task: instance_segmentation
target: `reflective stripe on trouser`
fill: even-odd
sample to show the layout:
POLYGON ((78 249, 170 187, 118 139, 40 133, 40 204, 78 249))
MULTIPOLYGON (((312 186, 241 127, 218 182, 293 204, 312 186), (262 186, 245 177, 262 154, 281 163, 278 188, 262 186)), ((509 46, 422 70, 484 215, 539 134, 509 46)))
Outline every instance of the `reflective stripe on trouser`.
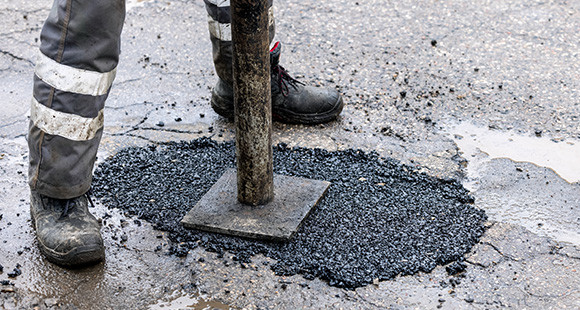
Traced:
POLYGON ((28 141, 29 145, 29 183, 31 188, 46 196, 63 199, 76 197, 85 193, 90 187, 92 179, 92 171, 103 129, 103 114, 104 104, 115 76, 120 50, 120 37, 125 15, 125 0, 55 0, 50 13, 42 29, 40 51, 36 62, 28 141))
MULTIPOLYGON (((233 54, 232 50, 230 0, 204 0, 208 16, 208 26, 213 49, 213 60, 217 75, 229 85, 233 85, 233 71, 232 66, 233 54)), ((273 41, 275 34, 275 26, 272 6, 273 0, 269 0, 269 11, 270 21, 269 32, 270 42, 273 41)))

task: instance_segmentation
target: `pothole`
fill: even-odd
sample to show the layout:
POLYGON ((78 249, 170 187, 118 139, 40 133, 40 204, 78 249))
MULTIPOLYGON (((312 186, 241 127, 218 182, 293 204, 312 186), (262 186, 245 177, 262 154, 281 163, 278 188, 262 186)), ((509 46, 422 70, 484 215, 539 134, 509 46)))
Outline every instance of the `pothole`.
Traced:
POLYGON ((290 148, 283 144, 274 147, 274 173, 328 181, 332 183, 327 193, 290 242, 280 243, 257 241, 185 229, 178 224, 181 219, 224 173, 225 169, 235 167, 234 143, 217 143, 206 138, 188 142, 171 143, 161 146, 135 147, 125 149, 101 163, 96 170, 93 184, 95 195, 107 206, 120 209, 153 223, 157 229, 168 231, 173 244, 170 254, 185 256, 189 250, 200 246, 222 258, 228 253, 243 269, 251 260, 252 256, 261 253, 278 261, 270 267, 276 274, 285 276, 299 274, 308 279, 319 278, 328 281, 331 286, 354 288, 366 285, 374 281, 391 279, 397 276, 432 271, 436 266, 462 259, 484 232, 485 212, 474 207, 469 192, 456 181, 438 179, 415 171, 410 167, 391 159, 380 158, 378 154, 352 150, 330 152, 322 149, 290 148))

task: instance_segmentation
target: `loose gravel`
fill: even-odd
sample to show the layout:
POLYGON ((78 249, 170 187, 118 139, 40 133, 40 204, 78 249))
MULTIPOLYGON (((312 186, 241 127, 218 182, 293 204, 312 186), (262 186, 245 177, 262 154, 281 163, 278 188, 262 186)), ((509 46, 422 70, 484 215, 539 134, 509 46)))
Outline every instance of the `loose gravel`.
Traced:
POLYGON ((434 178, 391 159, 380 158, 378 154, 352 150, 330 152, 322 149, 290 148, 283 144, 274 147, 274 173, 328 181, 332 183, 328 191, 291 241, 284 243, 266 242, 185 229, 179 223, 182 218, 210 188, 228 168, 235 167, 235 147, 233 143, 217 143, 205 137, 191 142, 178 142, 165 145, 127 148, 101 163, 95 171, 93 190, 96 197, 107 206, 121 209, 130 214, 153 223, 156 229, 167 231, 173 243, 169 252, 173 255, 184 256, 192 249, 200 246, 223 257, 227 252, 243 267, 250 263, 252 256, 260 253, 277 260, 271 267, 276 274, 286 276, 300 274, 309 279, 318 278, 326 280, 333 286, 351 288, 363 286, 377 280, 387 280, 398 276, 432 271, 436 266, 463 260, 463 255, 470 250, 484 232, 485 212, 473 206, 473 198, 457 181, 434 178))

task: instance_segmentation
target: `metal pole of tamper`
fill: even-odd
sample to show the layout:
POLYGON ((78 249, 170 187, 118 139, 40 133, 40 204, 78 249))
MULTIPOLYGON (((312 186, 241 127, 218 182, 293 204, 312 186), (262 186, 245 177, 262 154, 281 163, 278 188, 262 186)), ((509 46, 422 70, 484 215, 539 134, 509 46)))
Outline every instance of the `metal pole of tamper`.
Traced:
POLYGON ((269 41, 268 30, 268 0, 231 0, 232 23, 234 92, 237 159, 237 173, 232 169, 227 170, 222 176, 183 218, 181 222, 184 227, 244 237, 281 241, 290 240, 301 224, 329 187, 330 182, 280 175, 273 176, 273 166, 270 73, 270 62, 268 50, 269 41), (237 197, 233 195, 237 188, 237 197))
POLYGON ((272 201, 274 197, 273 172, 271 100, 268 19, 268 0, 231 0, 233 57, 234 93, 237 156, 237 175, 238 201, 243 204, 254 205, 264 205, 272 201))

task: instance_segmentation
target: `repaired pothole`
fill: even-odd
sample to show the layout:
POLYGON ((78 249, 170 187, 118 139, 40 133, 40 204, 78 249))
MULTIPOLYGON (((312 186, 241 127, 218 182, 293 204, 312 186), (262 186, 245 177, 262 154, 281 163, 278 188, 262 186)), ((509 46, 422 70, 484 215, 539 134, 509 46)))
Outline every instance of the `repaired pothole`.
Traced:
POLYGON ((454 180, 443 180, 419 173, 395 160, 356 150, 328 151, 320 149, 290 148, 283 144, 274 147, 274 173, 328 181, 332 185, 291 241, 282 243, 259 241, 186 229, 178 223, 184 216, 224 173, 227 168, 235 167, 235 147, 233 143, 217 143, 205 137, 189 142, 176 142, 161 146, 133 147, 122 150, 99 165, 95 172, 93 187, 95 195, 107 206, 122 209, 130 214, 153 223, 156 229, 167 231, 174 244, 169 254, 184 256, 192 249, 200 246, 222 257, 227 252, 242 266, 250 262, 252 256, 260 253, 278 261, 270 267, 278 275, 302 274, 307 279, 320 278, 337 287, 354 288, 366 285, 376 280, 387 280, 398 276, 432 271, 436 266, 463 260, 463 255, 468 252, 484 232, 485 212, 472 206, 473 200, 466 189, 454 180))

